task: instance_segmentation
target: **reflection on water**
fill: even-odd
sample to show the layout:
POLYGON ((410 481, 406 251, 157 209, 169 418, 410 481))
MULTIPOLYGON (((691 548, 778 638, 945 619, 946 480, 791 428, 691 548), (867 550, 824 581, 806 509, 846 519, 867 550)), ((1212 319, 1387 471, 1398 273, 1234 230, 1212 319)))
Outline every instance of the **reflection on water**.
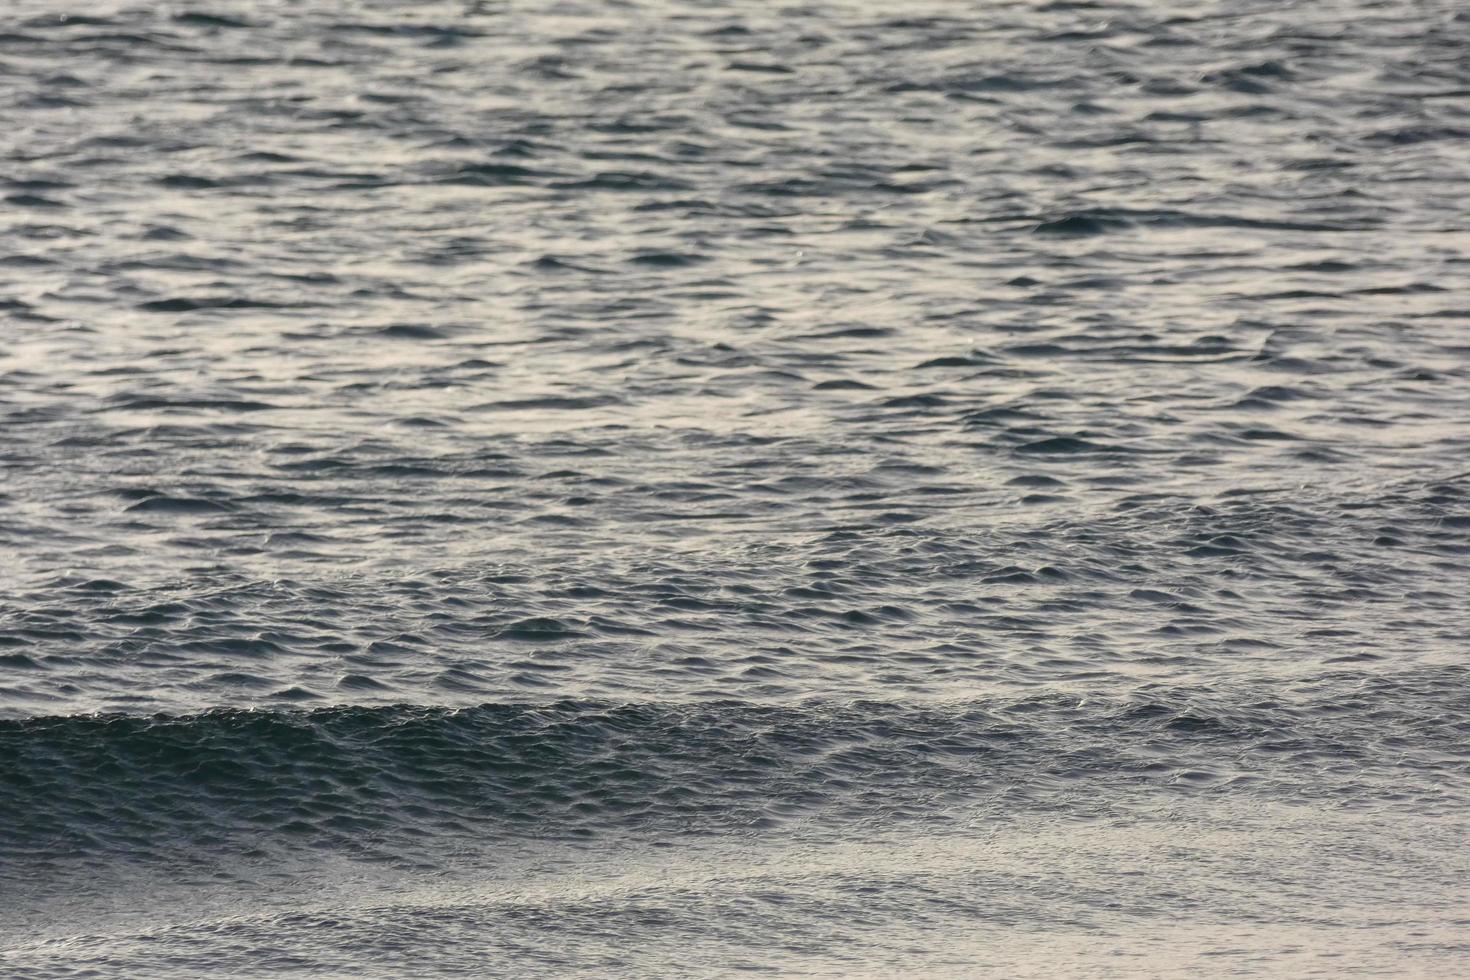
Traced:
POLYGON ((19 976, 612 974, 1077 975, 1442 972, 1463 957, 1465 712, 1470 378, 1465 356, 1468 17, 1450 2, 991 3, 970 5, 421 2, 17 3, 1 31, 0 388, 0 882, 0 954, 19 976))

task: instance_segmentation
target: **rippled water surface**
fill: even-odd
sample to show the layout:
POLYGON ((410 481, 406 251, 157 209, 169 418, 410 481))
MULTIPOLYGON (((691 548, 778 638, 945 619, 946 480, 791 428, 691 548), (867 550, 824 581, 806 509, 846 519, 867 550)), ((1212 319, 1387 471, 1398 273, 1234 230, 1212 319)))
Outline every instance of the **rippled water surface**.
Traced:
POLYGON ((0 15, 0 432, 0 970, 7 976, 951 976, 1452 975, 1470 962, 1470 208, 1470 16, 1449 0, 971 3, 274 0, 161 3, 11 0, 0 15))

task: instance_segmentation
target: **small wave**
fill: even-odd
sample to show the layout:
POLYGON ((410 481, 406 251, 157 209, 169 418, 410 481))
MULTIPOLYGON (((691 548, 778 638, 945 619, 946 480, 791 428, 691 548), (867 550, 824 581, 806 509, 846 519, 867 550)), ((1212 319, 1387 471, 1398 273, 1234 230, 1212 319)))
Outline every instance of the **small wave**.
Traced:
POLYGON ((1446 669, 1401 679, 1363 678, 1307 698, 1222 699, 1197 692, 1156 690, 1129 700, 1086 700, 1061 694, 926 708, 882 702, 765 707, 732 702, 689 705, 559 701, 449 709, 405 707, 213 712, 186 717, 63 717, 0 722, 0 808, 8 815, 0 843, 8 867, 119 849, 135 859, 164 860, 231 840, 254 847, 412 850, 416 837, 465 833, 580 837, 617 828, 682 828, 687 832, 779 823, 797 817, 923 819, 937 806, 976 804, 993 791, 1036 805, 1077 782, 1168 793, 1192 792, 1178 773, 1211 768, 1223 750, 1252 773, 1240 789, 1276 798, 1336 798, 1335 782, 1389 798, 1403 791, 1398 781, 1376 782, 1370 768, 1392 756, 1394 767, 1464 778, 1470 768, 1459 749, 1470 734, 1464 673, 1446 669))
POLYGON ((513 399, 484 403, 470 407, 475 411, 525 411, 541 409, 570 411, 596 409, 620 404, 621 400, 612 396, 548 396, 535 398, 513 399))
POLYGON ((1308 222, 1167 210, 1138 210, 1109 208, 1077 211, 1059 217, 1043 219, 1032 227, 1035 234, 1080 237, 1106 234, 1136 228, 1233 228, 1263 230, 1317 232, 1366 230, 1375 226, 1375 221, 1308 222))
POLYGON ((146 498, 126 508, 128 512, 155 513, 195 514, 225 513, 232 511, 234 507, 228 502, 195 497, 182 497, 159 495, 146 498))
POLYGON ((636 191, 665 191, 690 190, 692 185, 677 179, 649 172, 603 172, 584 179, 554 183, 553 187, 563 190, 602 190, 631 192, 636 191))
POLYGON ((286 304, 243 297, 221 296, 219 297, 178 297, 149 301, 139 304, 137 308, 150 312, 188 312, 200 310, 229 309, 282 309, 286 304))

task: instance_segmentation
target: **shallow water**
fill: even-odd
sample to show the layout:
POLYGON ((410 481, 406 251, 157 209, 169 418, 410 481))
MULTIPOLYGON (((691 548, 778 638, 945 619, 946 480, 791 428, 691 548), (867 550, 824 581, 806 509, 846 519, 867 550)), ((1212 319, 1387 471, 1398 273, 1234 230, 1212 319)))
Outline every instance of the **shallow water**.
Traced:
POLYGON ((891 975, 1449 975, 1470 956, 1470 661, 1470 300, 1470 18, 1453 2, 817 4, 223 1, 206 6, 18 0, 0 21, 0 122, 5 123, 0 361, 0 966, 11 976, 891 975))

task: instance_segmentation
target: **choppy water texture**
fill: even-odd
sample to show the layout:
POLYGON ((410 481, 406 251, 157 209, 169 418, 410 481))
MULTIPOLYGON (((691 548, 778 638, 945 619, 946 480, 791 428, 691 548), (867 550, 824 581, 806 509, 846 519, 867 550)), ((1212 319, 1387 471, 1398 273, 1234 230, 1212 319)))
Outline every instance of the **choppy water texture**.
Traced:
POLYGON ((717 976, 746 971, 831 976, 1455 975, 1470 961, 1470 333, 1470 16, 1449 0, 881 3, 218 0, 209 4, 11 0, 0 17, 0 298, 0 971, 7 977, 717 976))

